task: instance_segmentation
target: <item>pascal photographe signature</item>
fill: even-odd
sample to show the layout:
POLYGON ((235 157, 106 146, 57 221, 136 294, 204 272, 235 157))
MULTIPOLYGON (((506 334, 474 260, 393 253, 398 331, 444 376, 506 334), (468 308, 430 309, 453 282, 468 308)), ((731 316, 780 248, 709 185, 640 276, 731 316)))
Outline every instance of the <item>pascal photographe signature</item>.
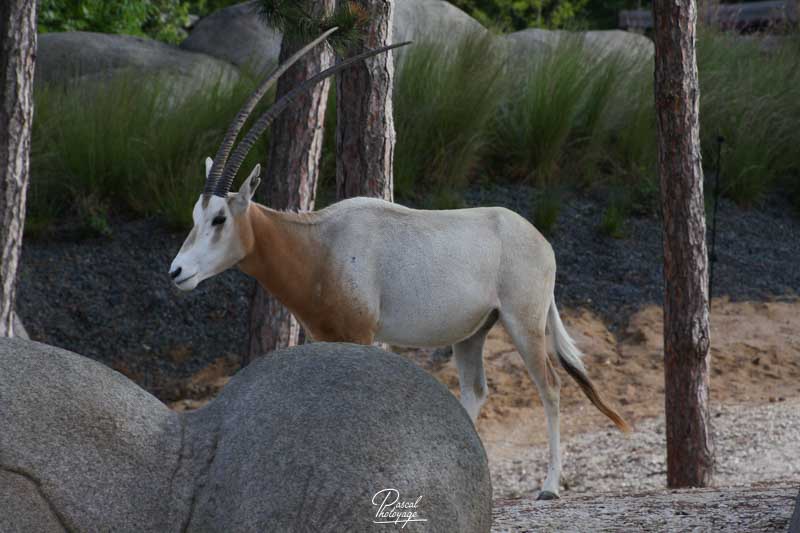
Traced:
POLYGON ((422 499, 422 494, 414 500, 401 500, 399 490, 392 488, 379 490, 372 498, 372 504, 378 508, 373 523, 378 524, 392 524, 401 525, 402 529, 410 522, 427 522, 427 519, 421 518, 419 514, 419 504, 422 499))

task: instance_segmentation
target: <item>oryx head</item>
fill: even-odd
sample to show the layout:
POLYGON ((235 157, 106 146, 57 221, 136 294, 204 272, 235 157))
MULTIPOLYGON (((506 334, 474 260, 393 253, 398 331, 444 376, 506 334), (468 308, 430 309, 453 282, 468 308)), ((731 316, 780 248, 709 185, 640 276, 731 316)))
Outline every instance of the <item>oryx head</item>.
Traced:
MULTIPOLYGON (((192 212, 193 227, 170 267, 170 276, 177 287, 183 290, 192 290, 203 280, 213 276, 235 265, 246 256, 249 246, 246 238, 248 221, 246 215, 251 199, 260 181, 260 165, 256 165, 237 193, 228 193, 224 196, 214 195, 201 195, 195 204, 192 212)), ((209 156, 206 160, 206 174, 207 180, 214 162, 209 156)))
POLYGON ((193 228, 170 266, 170 276, 178 288, 191 291, 202 281, 238 264, 249 252, 253 237, 247 215, 251 200, 259 181, 260 166, 256 166, 237 193, 229 192, 234 179, 250 149, 279 113, 295 99, 321 81, 342 69, 360 60, 408 43, 387 46, 365 52, 340 62, 308 79, 282 96, 266 112, 261 115, 231 154, 235 141, 248 118, 263 96, 285 71, 337 29, 332 28, 304 47, 279 66, 259 86, 245 103, 230 126, 213 160, 207 157, 205 187, 193 209, 193 228))

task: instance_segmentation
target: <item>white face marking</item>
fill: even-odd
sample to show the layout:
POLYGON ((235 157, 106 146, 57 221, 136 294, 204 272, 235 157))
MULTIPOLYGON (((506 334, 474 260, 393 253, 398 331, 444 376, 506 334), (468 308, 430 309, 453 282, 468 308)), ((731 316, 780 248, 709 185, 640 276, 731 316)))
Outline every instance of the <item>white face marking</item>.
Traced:
MULTIPOLYGON (((179 289, 188 291, 194 289, 200 282, 234 266, 245 258, 246 250, 241 241, 234 219, 243 215, 247 210, 250 200, 259 182, 260 165, 257 165, 238 192, 225 198, 213 195, 206 199, 201 195, 194 206, 192 215, 194 225, 169 269, 173 282, 179 289)), ((206 177, 212 163, 209 157, 206 161, 206 177)))
POLYGON ((202 194, 193 208, 193 218, 194 226, 171 265, 170 273, 181 271, 172 280, 179 289, 188 291, 194 289, 200 282, 217 274, 235 265, 244 258, 245 252, 235 227, 234 216, 227 200, 217 196, 211 196, 204 207, 204 200, 202 194))

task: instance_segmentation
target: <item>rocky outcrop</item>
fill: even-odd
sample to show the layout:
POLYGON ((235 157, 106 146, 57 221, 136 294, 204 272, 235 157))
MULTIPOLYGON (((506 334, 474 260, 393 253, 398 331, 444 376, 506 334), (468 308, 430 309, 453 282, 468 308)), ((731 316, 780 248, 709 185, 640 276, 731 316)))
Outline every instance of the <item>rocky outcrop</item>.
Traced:
POLYGON ((417 41, 426 39, 439 40, 454 40, 465 35, 474 33, 483 34, 488 31, 480 23, 452 4, 443 0, 405 0, 395 2, 392 42, 417 41))
POLYGON ((654 55, 654 45, 652 41, 643 35, 617 30, 592 31, 584 32, 571 32, 560 30, 528 29, 506 35, 502 37, 512 55, 516 57, 530 57, 551 50, 566 40, 571 39, 582 44, 586 49, 602 55, 613 54, 621 54, 621 57, 651 59, 654 55))
POLYGON ((76 79, 91 80, 104 79, 126 73, 136 79, 143 74, 164 76, 185 87, 197 87, 207 82, 230 81, 238 78, 238 71, 234 66, 213 57, 188 51, 150 39, 125 35, 106 34, 87 32, 46 33, 39 37, 35 79, 37 84, 59 83, 76 79))
MULTIPOLYGON (((259 73, 277 63, 282 36, 280 32, 269 27, 260 19, 256 2, 249 1, 219 10, 200 21, 180 47, 186 50, 198 52, 224 60, 240 67, 250 67, 259 73)), ((445 0, 404 0, 395 3, 391 42, 431 39, 438 40, 443 38, 450 39, 472 32, 485 33, 486 29, 474 19, 445 0)))
POLYGON ((200 20, 195 26, 187 39, 180 44, 181 48, 188 51, 202 53, 259 73, 276 64, 279 56, 282 37, 280 32, 269 27, 260 18, 256 1, 249 1, 221 9, 200 20))
POLYGON ((413 531, 489 531, 491 520, 491 486, 485 452, 468 417, 453 396, 433 378, 403 358, 372 347, 320 343, 279 351, 257 361, 239 373, 213 402, 198 411, 178 415, 118 373, 98 363, 66 351, 21 339, 0 339, 0 509, 0 531, 224 531, 375 530, 375 521, 389 521, 416 513, 405 529, 413 531))

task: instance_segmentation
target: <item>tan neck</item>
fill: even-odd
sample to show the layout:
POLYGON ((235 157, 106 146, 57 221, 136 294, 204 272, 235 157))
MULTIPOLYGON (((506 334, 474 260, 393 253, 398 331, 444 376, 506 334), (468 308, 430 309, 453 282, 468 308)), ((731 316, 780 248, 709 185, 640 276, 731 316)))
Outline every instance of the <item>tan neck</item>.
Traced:
POLYGON ((251 203, 240 231, 247 253, 245 257, 238 265, 241 270, 256 279, 264 289, 268 291, 302 320, 305 308, 313 299, 314 281, 319 273, 319 263, 318 256, 321 251, 320 245, 314 237, 313 226, 303 218, 309 215, 275 211, 255 203, 251 203))

